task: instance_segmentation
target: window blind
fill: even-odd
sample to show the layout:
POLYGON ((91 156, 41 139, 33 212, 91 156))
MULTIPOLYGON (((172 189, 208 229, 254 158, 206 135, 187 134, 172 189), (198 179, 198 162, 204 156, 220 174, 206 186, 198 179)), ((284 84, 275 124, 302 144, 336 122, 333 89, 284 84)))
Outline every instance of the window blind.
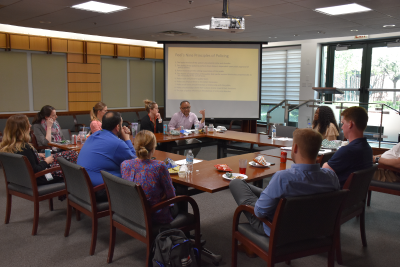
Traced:
POLYGON ((290 48, 272 49, 263 49, 262 56, 262 66, 261 89, 261 104, 276 104, 284 100, 299 100, 300 82, 301 56, 301 50, 299 46, 295 48, 291 47, 290 48))

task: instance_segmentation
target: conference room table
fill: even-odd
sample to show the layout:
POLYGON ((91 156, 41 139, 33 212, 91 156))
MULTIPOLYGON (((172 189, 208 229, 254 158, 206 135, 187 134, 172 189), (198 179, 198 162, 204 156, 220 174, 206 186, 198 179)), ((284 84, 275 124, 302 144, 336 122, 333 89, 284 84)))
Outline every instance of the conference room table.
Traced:
MULTIPOLYGON (((246 159, 247 161, 246 175, 248 176, 245 182, 252 182, 256 185, 262 187, 262 180, 273 175, 278 171, 290 168, 293 163, 289 158, 286 163, 280 163, 280 148, 270 150, 255 152, 212 160, 202 160, 201 162, 193 164, 193 173, 187 175, 183 178, 180 178, 178 174, 172 174, 170 175, 176 189, 176 195, 187 195, 191 196, 197 194, 205 192, 212 193, 218 192, 229 188, 230 180, 226 179, 221 176, 227 172, 217 170, 214 166, 217 164, 226 164, 232 169, 232 173, 239 173, 239 159, 246 159), (263 155, 267 162, 274 164, 268 167, 254 167, 249 164, 253 159, 259 155, 263 155)), ((155 150, 154 157, 158 160, 164 161, 167 157, 175 161, 186 159, 186 156, 155 150)), ((74 150, 78 152, 83 146, 79 141, 77 145, 65 144, 49 143, 50 146, 55 146, 65 150, 74 150)))
POLYGON ((262 134, 250 133, 233 131, 229 131, 229 130, 222 133, 215 131, 213 133, 182 135, 184 134, 176 135, 165 135, 161 133, 155 134, 158 143, 169 142, 174 141, 194 138, 199 139, 206 138, 213 139, 218 142, 205 142, 180 146, 173 148, 176 150, 191 149, 204 146, 217 145, 217 158, 223 158, 227 157, 227 149, 233 149, 248 152, 257 152, 254 149, 236 146, 229 144, 231 142, 240 142, 252 144, 256 144, 260 146, 284 147, 288 147, 292 146, 292 139, 278 138, 280 137, 274 139, 262 134))
MULTIPOLYGON (((192 149, 198 147, 217 145, 217 159, 227 157, 227 149, 229 148, 249 152, 257 152, 254 149, 230 145, 229 142, 240 142, 252 144, 256 144, 260 146, 285 147, 289 147, 292 146, 292 140, 280 140, 279 137, 274 139, 262 134, 240 132, 234 131, 226 131, 222 133, 214 131, 213 133, 182 135, 184 134, 176 135, 165 135, 161 133, 155 133, 157 143, 162 143, 194 138, 199 139, 206 138, 215 140, 217 142, 205 142, 174 147, 174 150, 192 149)), ((70 144, 50 143, 47 145, 66 150, 74 150, 79 151, 83 145, 78 141, 76 145, 70 144)), ((131 136, 132 144, 135 138, 131 136)))

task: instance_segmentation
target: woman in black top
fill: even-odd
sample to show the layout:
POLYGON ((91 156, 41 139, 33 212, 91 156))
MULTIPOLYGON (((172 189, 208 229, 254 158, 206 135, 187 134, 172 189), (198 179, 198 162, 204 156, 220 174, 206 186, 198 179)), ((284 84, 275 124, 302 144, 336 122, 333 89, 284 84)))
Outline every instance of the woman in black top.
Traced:
MULTIPOLYGON (((144 99, 145 106, 145 110, 149 113, 141 119, 141 123, 140 128, 142 130, 146 130, 150 131, 154 133, 163 133, 163 127, 162 120, 161 116, 159 112, 158 105, 156 102, 146 99, 145 101, 144 99)), ((172 148, 176 146, 176 142, 165 142, 161 143, 158 143, 156 149, 161 151, 170 152, 172 148)))
MULTIPOLYGON (((4 152, 20 154, 26 156, 32 167, 35 174, 48 168, 59 166, 57 160, 58 157, 62 157, 76 164, 77 156, 77 152, 73 151, 66 151, 52 155, 46 158, 44 153, 38 153, 29 142, 30 142, 30 134, 29 134, 31 126, 26 115, 21 115, 17 114, 10 117, 7 121, 2 142, 0 144, 0 152, 4 152)), ((44 176, 37 178, 37 185, 41 185, 59 182, 63 181, 63 177, 61 171, 52 172, 53 179, 49 180, 44 176)))
POLYGON ((158 105, 156 102, 146 99, 145 101, 144 99, 145 106, 145 110, 146 110, 148 114, 141 119, 141 124, 140 129, 143 130, 148 130, 154 133, 163 133, 163 128, 162 119, 159 112, 158 105))

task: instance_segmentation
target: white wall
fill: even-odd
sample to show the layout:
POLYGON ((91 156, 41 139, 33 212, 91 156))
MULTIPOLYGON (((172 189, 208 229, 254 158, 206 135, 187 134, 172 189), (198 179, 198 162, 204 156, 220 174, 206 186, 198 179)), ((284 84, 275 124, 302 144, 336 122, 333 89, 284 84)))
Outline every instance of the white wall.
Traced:
MULTIPOLYGON (((299 99, 304 100, 315 99, 317 96, 311 88, 319 85, 319 81, 321 48, 321 44, 332 42, 354 41, 354 36, 347 36, 349 37, 315 39, 281 42, 271 42, 263 47, 273 47, 286 46, 301 45, 301 66, 300 83, 301 85, 299 99)), ((299 128, 305 128, 307 125, 307 116, 312 120, 313 112, 311 108, 301 107, 299 111, 299 128)), ((369 39, 385 38, 393 36, 400 36, 400 32, 392 32, 394 33, 389 33, 369 35, 369 39)))

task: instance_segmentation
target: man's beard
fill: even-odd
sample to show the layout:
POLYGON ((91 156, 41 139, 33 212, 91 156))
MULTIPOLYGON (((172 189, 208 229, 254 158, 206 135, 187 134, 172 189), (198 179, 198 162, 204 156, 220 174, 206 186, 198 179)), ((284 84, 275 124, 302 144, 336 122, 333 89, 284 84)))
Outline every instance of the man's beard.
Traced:
POLYGON ((117 134, 118 137, 121 138, 122 138, 122 125, 121 125, 117 134))

